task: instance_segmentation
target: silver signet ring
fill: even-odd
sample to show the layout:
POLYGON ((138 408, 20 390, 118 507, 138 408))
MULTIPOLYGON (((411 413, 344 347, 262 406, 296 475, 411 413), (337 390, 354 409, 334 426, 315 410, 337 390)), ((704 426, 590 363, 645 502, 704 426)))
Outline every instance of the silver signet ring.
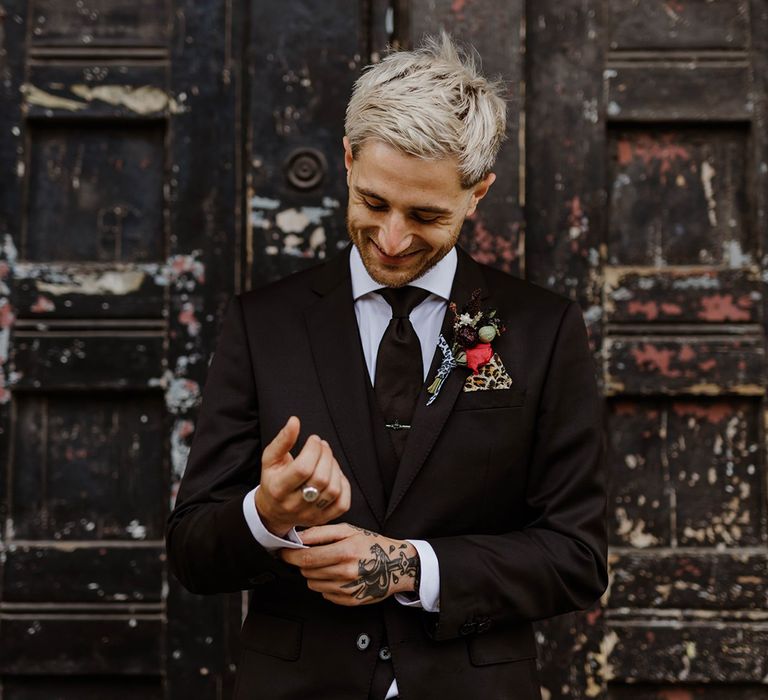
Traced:
POLYGON ((302 496, 305 501, 311 503, 317 500, 319 496, 319 491, 316 487, 312 486, 304 486, 302 489, 302 496))

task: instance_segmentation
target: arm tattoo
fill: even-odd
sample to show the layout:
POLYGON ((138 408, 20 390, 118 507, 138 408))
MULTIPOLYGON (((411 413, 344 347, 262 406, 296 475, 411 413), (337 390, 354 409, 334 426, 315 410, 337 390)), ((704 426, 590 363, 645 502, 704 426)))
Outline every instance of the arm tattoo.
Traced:
POLYGON ((405 543, 397 547, 393 544, 389 546, 389 552, 385 551, 378 543, 374 543, 370 549, 372 559, 360 559, 358 566, 358 578, 342 586, 342 588, 355 588, 354 595, 357 599, 369 598, 380 599, 387 597, 392 583, 397 584, 401 577, 409 576, 415 579, 417 592, 420 576, 420 563, 418 554, 408 558, 403 550, 408 548, 405 543))

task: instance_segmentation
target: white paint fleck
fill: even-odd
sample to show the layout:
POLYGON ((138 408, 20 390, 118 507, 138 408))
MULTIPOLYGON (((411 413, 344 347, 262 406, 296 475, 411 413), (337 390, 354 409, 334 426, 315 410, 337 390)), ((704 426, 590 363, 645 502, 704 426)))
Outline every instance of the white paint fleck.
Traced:
POLYGON ((132 538, 137 539, 146 539, 146 527, 140 524, 139 524, 138 520, 133 520, 125 527, 126 531, 132 538))
POLYGON ((724 252, 730 268, 742 268, 751 266, 753 264, 752 257, 749 253, 744 252, 739 241, 732 239, 724 242, 724 252))
POLYGON ((712 183, 715 176, 716 172, 712 165, 707 161, 703 161, 701 168, 701 179, 707 203, 709 224, 713 227, 717 227, 716 205, 712 183))
POLYGON ((200 388, 198 383, 190 379, 182 377, 175 377, 170 371, 166 371, 164 377, 167 387, 165 394, 165 400, 168 410, 176 416, 196 406, 200 397, 200 388))
POLYGON ((273 210, 278 208, 280 204, 280 200, 257 196, 253 196, 251 199, 251 208, 273 210))
POLYGON ((309 225, 310 221, 305 212, 292 208, 278 213, 276 217, 276 224, 279 229, 286 233, 300 233, 309 225))

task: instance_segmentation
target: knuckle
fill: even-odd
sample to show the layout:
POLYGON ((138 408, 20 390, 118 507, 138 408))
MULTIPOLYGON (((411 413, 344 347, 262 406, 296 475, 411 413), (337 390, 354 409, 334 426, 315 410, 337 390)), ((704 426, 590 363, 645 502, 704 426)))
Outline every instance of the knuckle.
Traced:
POLYGON ((314 466, 308 462, 304 461, 295 461, 294 466, 296 475, 303 480, 309 479, 312 475, 314 470, 314 466))
POLYGON ((300 567, 302 570, 311 568, 313 564, 313 556, 311 551, 304 550, 301 555, 300 560, 300 567))

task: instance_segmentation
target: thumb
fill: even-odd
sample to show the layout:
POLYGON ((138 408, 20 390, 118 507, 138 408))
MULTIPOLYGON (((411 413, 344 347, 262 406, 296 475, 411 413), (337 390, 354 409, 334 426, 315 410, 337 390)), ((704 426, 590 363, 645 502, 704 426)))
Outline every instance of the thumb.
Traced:
POLYGON ((262 454, 262 467, 269 467, 281 462, 295 444, 298 438, 300 427, 300 422, 297 416, 291 416, 283 427, 266 447, 262 454))

